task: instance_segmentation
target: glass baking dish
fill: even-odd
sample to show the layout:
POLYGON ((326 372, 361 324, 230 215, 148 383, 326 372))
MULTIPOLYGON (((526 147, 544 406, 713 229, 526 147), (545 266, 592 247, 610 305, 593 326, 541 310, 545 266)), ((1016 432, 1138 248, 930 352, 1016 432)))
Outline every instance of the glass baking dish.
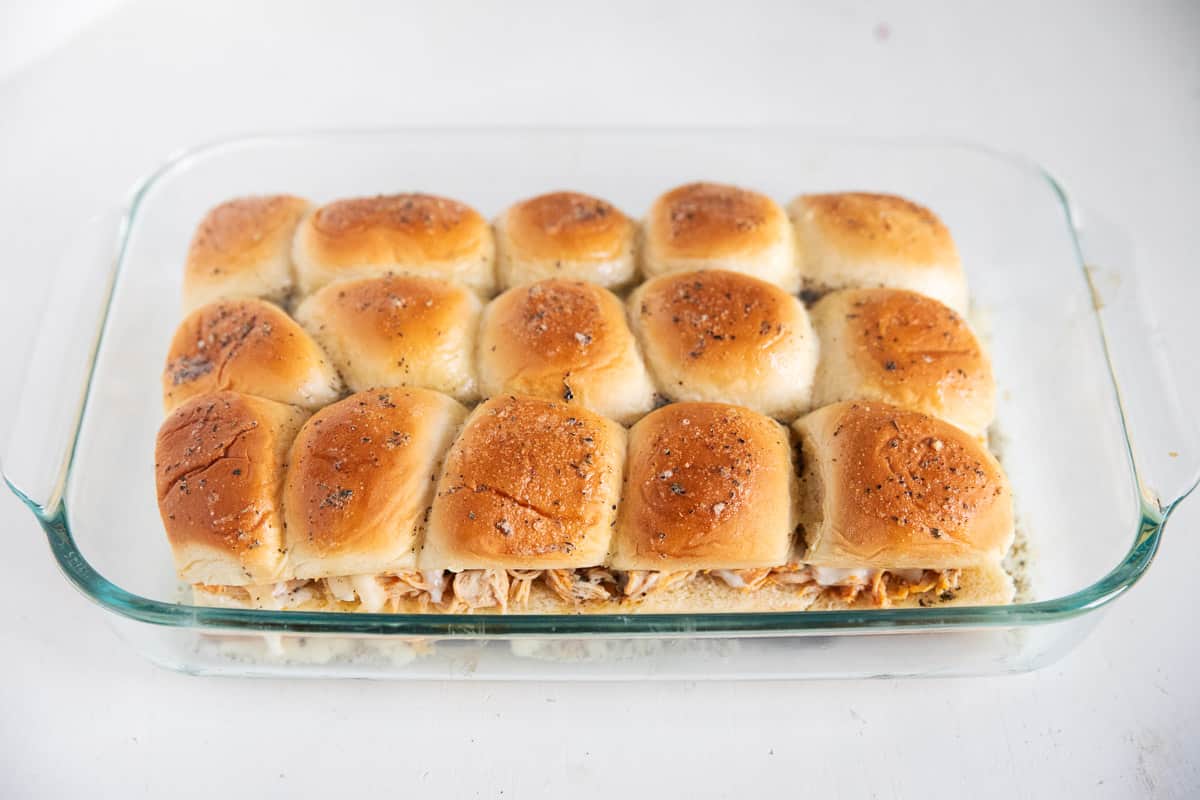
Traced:
POLYGON ((251 137, 203 147, 176 156, 136 188, 127 210, 95 218, 69 243, 29 368, 4 464, 5 479, 36 516, 64 573, 76 587, 110 613, 116 631, 154 662, 187 672, 250 675, 535 679, 844 677, 973 674, 1028 670, 1048 663, 1075 645, 1101 615, 1094 613, 1131 587, 1151 564, 1170 512, 1198 481, 1197 431, 1180 404, 1151 320, 1138 297, 1132 250, 1117 229, 1079 211, 1047 173, 1024 159, 957 142, 829 138, 786 129, 728 130, 419 129, 251 137), (207 208, 232 195, 288 191, 321 202, 338 197, 419 189, 459 197, 492 216, 512 200, 559 187, 605 196, 630 213, 642 213, 658 191, 699 177, 743 184, 785 201, 802 192, 862 189, 908 195, 936 210, 953 230, 968 274, 975 324, 988 341, 1000 390, 994 439, 1012 479, 1020 527, 1029 541, 1023 557, 1034 598, 1006 607, 674 615, 406 615, 276 612, 194 607, 177 583, 155 504, 152 451, 162 413, 157 382, 170 336, 178 321, 182 259, 193 228, 207 208))

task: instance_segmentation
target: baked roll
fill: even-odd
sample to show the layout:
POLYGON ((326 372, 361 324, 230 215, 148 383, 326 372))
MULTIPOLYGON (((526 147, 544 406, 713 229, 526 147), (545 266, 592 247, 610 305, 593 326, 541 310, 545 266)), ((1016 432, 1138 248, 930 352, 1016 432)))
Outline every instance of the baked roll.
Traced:
POLYGON ((743 407, 714 403, 678 403, 659 408, 634 425, 629 434, 628 464, 610 563, 615 570, 676 571, 773 567, 785 564, 791 553, 793 533, 797 523, 797 489, 788 430, 778 422, 743 407))
POLYGON ((720 270, 668 274, 646 281, 629 299, 629 316, 660 394, 672 400, 725 402, 741 405, 764 414, 790 420, 809 407, 819 344, 802 303, 776 286, 751 276, 720 270))
POLYGON ((479 396, 474 361, 478 322, 482 304, 474 293, 458 284, 425 277, 389 275, 380 277, 344 280, 327 286, 306 298, 296 311, 296 319, 321 344, 352 391, 362 391, 372 387, 417 387, 431 389, 450 395, 461 402, 472 402, 479 396))
POLYGON ((592 283, 554 279, 512 289, 495 298, 485 309, 479 335, 478 362, 481 389, 484 396, 514 393, 561 400, 569 405, 585 408, 624 423, 630 423, 654 407, 654 391, 633 336, 627 324, 624 306, 614 294, 592 283))
POLYGON ((438 483, 419 564, 423 570, 567 569, 600 565, 606 560, 619 495, 625 451, 625 432, 619 425, 597 414, 559 402, 524 396, 502 395, 477 406, 446 457, 438 483))
POLYGON ((552 192, 516 203, 498 217, 495 224, 498 276, 501 287, 505 289, 553 278, 586 280, 611 289, 619 288, 633 281, 636 269, 637 224, 605 200, 574 192, 552 192))
POLYGON ((794 423, 801 447, 801 514, 805 543, 803 560, 810 565, 842 569, 940 570, 997 565, 1011 546, 1015 529, 1009 482, 997 461, 976 438, 945 421, 878 402, 843 402, 817 409, 794 423))
POLYGON ((683 270, 722 269, 747 274, 776 285, 788 292, 796 292, 800 286, 799 270, 796 262, 792 228, 783 209, 768 196, 732 186, 712 183, 693 183, 675 188, 656 199, 646 217, 642 253, 642 268, 647 278, 683 270))
POLYGON ((788 211, 794 225, 805 292, 814 297, 835 289, 886 287, 908 289, 938 300, 963 315, 967 309, 967 288, 957 249, 948 229, 932 211, 911 201, 893 195, 858 193, 801 195, 791 202, 788 211))
POLYGON ((304 424, 292 446, 284 498, 289 579, 305 579, 382 574, 415 569, 419 538, 441 460, 467 414, 466 409, 446 395, 423 389, 391 389, 361 391, 316 413, 304 424))
POLYGON ((293 238, 299 222, 312 207, 308 200, 290 195, 272 195, 237 198, 221 204, 209 211, 197 228, 188 251, 183 280, 183 302, 186 311, 219 299, 238 297, 257 297, 283 304, 290 298, 294 285, 294 271, 291 254, 293 238))
POLYGON ((215 391, 230 390, 313 409, 335 401, 341 395, 341 380, 323 351, 301 326, 274 304, 258 299, 243 298, 216 301, 196 309, 183 320, 173 336, 162 377, 163 405, 169 411, 194 396, 215 391))
POLYGON ((242 586, 275 582, 285 565, 281 501, 288 448, 308 413, 299 408, 257 397, 227 391, 195 396, 174 410, 161 425, 156 441, 155 468, 158 505, 180 578, 193 584, 242 586))
POLYGON ((813 405, 818 407, 846 400, 873 400, 919 411, 943 419, 976 436, 983 436, 994 417, 995 387, 990 362, 968 324, 954 311, 936 300, 902 289, 851 289, 830 293, 814 305, 810 314, 822 348, 813 391, 813 405))
POLYGON ((331 282, 340 279, 398 274, 423 276, 457 281, 483 295, 490 295, 495 289, 494 242, 491 227, 475 209, 452 199, 423 194, 401 194, 339 200, 321 207, 306 216, 296 232, 294 250, 299 288, 306 295, 331 282))

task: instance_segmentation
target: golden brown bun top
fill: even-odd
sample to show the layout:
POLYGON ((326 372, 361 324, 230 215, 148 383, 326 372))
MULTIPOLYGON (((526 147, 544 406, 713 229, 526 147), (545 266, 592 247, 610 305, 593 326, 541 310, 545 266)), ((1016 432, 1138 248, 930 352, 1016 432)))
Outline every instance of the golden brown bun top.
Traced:
POLYGON ((490 329, 503 331, 503 339, 495 345, 503 349, 504 357, 511 360, 512 372, 543 364, 549 372, 566 365, 579 369, 606 364, 613 359, 611 339, 619 333, 612 326, 625 324, 623 308, 609 292, 600 286, 582 281, 552 279, 509 290, 492 302, 490 329))
POLYGON ((325 286, 305 301, 319 308, 322 317, 359 334, 383 340, 399 337, 416 337, 421 342, 438 339, 437 333, 448 326, 461 323, 461 317, 471 307, 472 297, 456 284, 433 278, 402 275, 385 276, 346 280, 325 286))
POLYGON ((633 312, 640 315, 647 336, 656 339, 656 346, 672 359, 684 363, 734 369, 744 363, 747 350, 768 350, 778 345, 794 323, 799 308, 793 297, 772 284, 743 274, 720 270, 674 273, 654 278, 643 285, 638 306, 633 312))
POLYGON ((940 419, 880 403, 844 402, 824 407, 796 422, 797 428, 811 432, 825 450, 820 457, 828 469, 824 477, 826 491, 836 491, 833 512, 839 520, 837 527, 847 547, 868 558, 887 550, 902 557, 911 552, 943 550, 987 551, 1004 547, 1012 533, 1011 500, 1008 481, 999 465, 975 437, 940 419))
POLYGON ((253 298, 236 298, 217 301, 201 306, 186 316, 172 338, 162 379, 164 404, 168 410, 195 394, 228 389, 310 408, 319 407, 337 398, 341 383, 324 353, 301 326, 273 303, 253 298))
POLYGON ((503 395, 487 401, 475 410, 447 458, 433 511, 449 540, 442 547, 477 557, 500 559, 511 557, 569 558, 582 545, 581 533, 592 533, 604 514, 615 513, 620 477, 623 433, 616 424, 596 414, 558 402, 523 396, 503 395))
POLYGON ((775 201, 765 195, 728 185, 701 182, 680 186, 660 196, 653 205, 647 219, 647 236, 657 241, 663 257, 708 258, 732 255, 765 248, 778 242, 781 227, 787 224, 785 214, 775 201))
POLYGON ((790 514, 792 469, 787 430, 777 422, 746 408, 721 403, 689 402, 666 405, 644 417, 632 430, 626 502, 632 516, 622 518, 622 528, 641 532, 637 548, 639 557, 651 554, 673 559, 702 558, 718 568, 739 561, 755 551, 756 522, 783 521, 780 558, 786 558, 790 514))
MULTIPOLYGON (((419 486, 431 487, 436 475, 409 476, 403 469, 429 461, 425 442, 458 406, 451 398, 430 390, 388 388, 360 392, 322 409, 309 419, 293 444, 287 491, 289 524, 302 529, 288 534, 305 536, 306 550, 315 556, 354 550, 360 539, 376 537, 380 513, 396 493, 412 495, 411 478, 417 477, 419 486)), ((391 535, 399 538, 404 532, 396 529, 391 535)))
POLYGON ((189 249, 186 268, 189 273, 209 273, 256 263, 270 257, 280 245, 279 236, 288 235, 310 206, 308 200, 290 195, 272 195, 237 198, 223 203, 210 210, 196 230, 189 249))
POLYGON ((868 259, 875 258, 939 266, 959 261, 956 247, 948 229, 932 211, 907 199, 893 195, 849 192, 841 193, 806 195, 797 199, 797 204, 807 212, 810 222, 817 227, 825 239, 825 246, 841 253, 844 257, 868 259))
POLYGON ((381 260, 392 262, 433 262, 450 261, 473 254, 488 233, 488 224, 476 210, 456 200, 425 194, 414 193, 339 200, 318 208, 310 221, 311 232, 316 235, 320 259, 338 264, 375 263, 381 260))
POLYGON ((945 396, 974 392, 981 382, 991 384, 990 364, 971 329, 955 311, 935 300, 907 290, 889 289, 856 289, 829 295, 819 303, 835 302, 844 311, 848 343, 858 352, 857 366, 872 380, 886 387, 919 388, 930 404, 940 406, 945 396))
POLYGON ((157 438, 155 458, 156 483, 160 509, 173 546, 200 545, 242 556, 261 547, 278 546, 279 542, 269 543, 267 528, 282 529, 277 506, 283 480, 282 457, 307 413, 295 407, 233 392, 217 392, 196 396, 173 411, 161 425, 157 438))
POLYGON ((564 191, 545 194, 519 202, 506 211, 505 224, 510 242, 516 249, 516 256, 529 259, 557 259, 577 261, 601 261, 620 257, 633 233, 633 223, 624 213, 605 201, 585 194, 564 191))

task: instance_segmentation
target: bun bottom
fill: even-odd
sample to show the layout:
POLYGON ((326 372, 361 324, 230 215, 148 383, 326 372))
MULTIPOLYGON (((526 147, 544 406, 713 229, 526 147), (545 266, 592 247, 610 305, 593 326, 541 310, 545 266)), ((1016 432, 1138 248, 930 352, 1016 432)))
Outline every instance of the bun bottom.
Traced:
MULTIPOLYGON (((868 610, 880 609, 865 591, 850 599, 835 588, 770 584, 751 590, 732 588, 722 581, 707 575, 681 582, 637 600, 608 600, 576 603, 564 600, 541 582, 532 583, 526 603, 509 605, 506 614, 675 614, 868 610)), ((890 608, 1005 605, 1014 601, 1014 579, 999 564, 960 570, 957 587, 947 591, 932 590, 891 601, 890 608)), ((261 607, 239 592, 218 592, 195 590, 194 601, 197 605, 252 609, 261 607)), ((435 615, 447 613, 418 599, 400 599, 391 612, 435 615)), ((291 610, 356 612, 355 603, 307 602, 293 606, 291 610)), ((497 607, 475 609, 469 613, 494 615, 502 613, 497 607)))

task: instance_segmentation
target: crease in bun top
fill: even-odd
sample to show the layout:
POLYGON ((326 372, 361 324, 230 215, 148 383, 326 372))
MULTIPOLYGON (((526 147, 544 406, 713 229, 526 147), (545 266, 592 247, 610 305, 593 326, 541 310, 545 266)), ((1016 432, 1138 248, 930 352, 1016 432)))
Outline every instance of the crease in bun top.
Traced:
POLYGON ((967 286, 957 249, 948 229, 932 211, 905 198, 884 194, 849 192, 797 196, 787 209, 794 225, 804 292, 814 297, 834 289, 884 287, 908 289, 939 300, 961 314, 967 312, 967 286))
POLYGON ((490 224, 473 208, 456 200, 426 194, 410 193, 339 200, 322 206, 305 217, 296 232, 293 250, 299 287, 306 295, 331 282, 345 278, 400 274, 455 280, 485 296, 495 289, 494 240, 490 224))
POLYGON ((294 271, 291 255, 292 241, 300 220, 312 207, 310 201, 290 195, 267 195, 236 198, 222 203, 209 211, 197 227, 189 248, 184 270, 183 299, 185 311, 215 300, 234 297, 258 297, 281 303, 286 302, 293 291, 294 271))
POLYGON ((813 393, 813 405, 819 407, 845 400, 870 400, 884 402, 938 416, 977 436, 984 436, 994 416, 995 388, 990 361, 968 324, 957 312, 935 300, 903 289, 853 289, 831 292, 814 305, 810 314, 822 346, 813 393))
POLYGON ((515 203, 498 217, 495 224, 497 244, 497 269, 501 288, 511 288, 551 278, 586 280, 613 290, 628 284, 635 278, 638 225, 613 205, 599 198, 575 192, 560 191, 541 195, 515 203))
POLYGON ((481 390, 484 396, 512 393, 557 400, 591 410, 625 424, 634 421, 654 406, 654 390, 626 318, 624 306, 616 296, 598 285, 581 281, 552 279, 508 290, 493 300, 485 310, 479 333, 478 364, 481 390))
POLYGON ((180 577, 191 584, 236 585, 271 583, 278 578, 284 564, 283 522, 281 499, 287 450, 308 413, 299 408, 261 398, 226 391, 197 396, 180 405, 163 421, 156 439, 155 470, 159 509, 180 577))
POLYGON ((683 185, 667 192, 654 201, 644 223, 642 254, 642 268, 647 278, 682 270, 723 269, 750 275, 774 284, 789 292, 797 291, 801 282, 796 262, 792 228, 784 211, 774 200, 762 194, 730 185, 700 182, 683 185))
POLYGON ((729 402, 789 421, 809 407, 819 345, 807 312, 797 298, 769 283, 749 276, 722 270, 671 273, 647 281, 630 296, 629 315, 660 394, 672 400, 729 402))
POLYGON ((991 577, 972 587, 978 603, 1009 602, 1013 585, 998 564, 1011 545, 1015 529, 1009 482, 997 461, 974 436, 940 419, 881 403, 841 402, 818 409, 794 423, 801 450, 801 520, 804 530, 804 560, 811 565, 838 570, 905 570, 946 571, 985 570, 991 577))
POLYGON ((323 351, 301 326, 274 304, 258 299, 242 298, 221 300, 199 307, 185 317, 173 335, 161 380, 164 406, 169 411, 191 397, 218 390, 232 390, 312 409, 328 404, 339 397, 342 386, 339 376, 323 351))
POLYGON ((388 275, 380 277, 343 280, 326 286, 306 298, 296 311, 296 318, 323 347, 353 392, 379 386, 428 388, 450 395, 461 402, 472 402, 478 398, 475 358, 477 327, 482 304, 476 294, 456 283, 416 276, 388 275))

